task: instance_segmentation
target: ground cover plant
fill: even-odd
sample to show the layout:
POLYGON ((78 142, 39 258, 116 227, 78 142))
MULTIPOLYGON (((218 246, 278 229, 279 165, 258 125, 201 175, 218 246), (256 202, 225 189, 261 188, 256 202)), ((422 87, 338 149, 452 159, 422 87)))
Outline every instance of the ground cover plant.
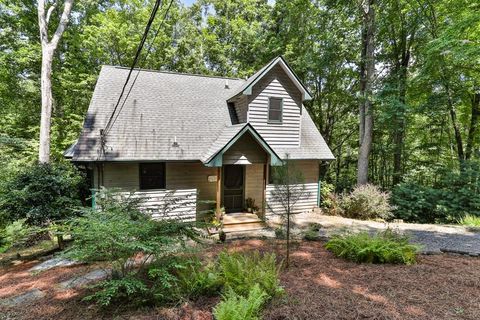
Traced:
POLYGON ((356 262, 405 264, 408 265, 416 263, 418 247, 409 243, 408 238, 399 235, 389 230, 385 231, 374 235, 364 232, 355 234, 339 235, 334 236, 326 243, 325 247, 337 256, 356 262))
MULTIPOLYGON (((320 312, 323 319, 329 320, 362 318, 367 319, 400 319, 404 320, 435 319, 441 320, 462 319, 479 319, 479 294, 480 259, 471 257, 451 255, 422 255, 418 257, 418 263, 410 266, 399 264, 360 264, 339 258, 324 248, 321 242, 303 241, 292 252, 290 269, 281 269, 280 280, 287 293, 263 306, 260 315, 264 320, 293 319, 317 319, 320 312), (452 291, 458 298, 452 299, 452 291)), ((186 301, 173 305, 151 308, 126 308, 122 305, 117 305, 106 312, 94 303, 82 300, 88 292, 75 288, 60 291, 56 284, 90 271, 93 266, 85 265, 57 268, 33 275, 27 270, 39 262, 32 261, 0 269, 0 300, 36 288, 45 293, 45 297, 35 303, 12 307, 0 305, 0 314, 19 320, 54 319, 63 320, 89 320, 105 318, 130 319, 162 319, 169 320, 190 319, 213 320, 212 310, 219 304, 219 296, 186 301)), ((232 252, 246 253, 257 250, 262 254, 275 254, 280 261, 284 258, 285 247, 274 240, 240 240, 221 244, 211 244, 201 251, 201 256, 213 260, 226 249, 232 252)))
POLYGON ((459 224, 471 227, 476 227, 480 228, 480 217, 468 214, 459 219, 459 224))

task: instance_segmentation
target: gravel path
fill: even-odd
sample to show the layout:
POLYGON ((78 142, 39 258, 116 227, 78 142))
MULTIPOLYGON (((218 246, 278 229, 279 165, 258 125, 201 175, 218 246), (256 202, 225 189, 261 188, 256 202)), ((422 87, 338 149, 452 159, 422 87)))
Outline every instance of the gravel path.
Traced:
MULTIPOLYGON (((319 236, 327 238, 334 234, 349 232, 355 232, 366 231, 371 233, 383 230, 389 228, 411 237, 411 242, 421 245, 421 252, 427 254, 432 254, 444 252, 466 254, 474 256, 480 256, 480 230, 460 226, 452 225, 415 224, 407 223, 387 223, 371 221, 363 221, 334 216, 328 216, 312 213, 293 216, 293 221, 295 230, 297 234, 301 233, 308 229, 311 224, 315 223, 320 225, 319 236)), ((277 218, 273 218, 268 221, 269 225, 274 225, 279 222, 277 218)))

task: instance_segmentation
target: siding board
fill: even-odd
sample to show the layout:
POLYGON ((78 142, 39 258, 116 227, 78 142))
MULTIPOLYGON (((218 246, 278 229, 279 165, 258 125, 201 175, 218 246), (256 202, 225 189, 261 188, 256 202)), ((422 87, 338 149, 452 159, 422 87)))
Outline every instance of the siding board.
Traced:
POLYGON ((274 147, 297 147, 300 145, 301 115, 302 102, 301 93, 295 85, 291 81, 280 66, 277 65, 271 70, 253 87, 252 94, 249 98, 248 109, 248 120, 252 125, 268 143, 274 147), (283 98, 282 124, 268 124, 268 105, 270 97, 278 97, 283 98))

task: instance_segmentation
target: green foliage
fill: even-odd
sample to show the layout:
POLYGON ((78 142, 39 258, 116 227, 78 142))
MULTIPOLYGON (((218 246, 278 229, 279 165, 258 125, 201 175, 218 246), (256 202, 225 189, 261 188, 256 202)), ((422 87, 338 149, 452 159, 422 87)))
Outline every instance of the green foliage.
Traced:
POLYGON ((15 174, 9 179, 0 184, 0 213, 3 217, 3 221, 12 221, 20 219, 25 219, 26 223, 33 225, 45 225, 51 222, 68 218, 77 214, 76 207, 81 206, 81 198, 84 185, 84 179, 81 173, 71 165, 63 164, 35 164, 27 167, 15 174))
POLYGON ((247 297, 237 294, 234 290, 228 289, 222 301, 212 310, 216 320, 258 320, 260 311, 262 307, 268 298, 268 295, 262 290, 258 284, 255 284, 248 292, 247 297))
POLYGON ((342 215, 349 218, 366 220, 380 218, 386 220, 392 218, 392 208, 389 203, 389 193, 380 191, 379 188, 373 185, 362 185, 356 187, 352 192, 342 195, 340 202, 340 206, 342 211, 342 215))
POLYGON ((355 234, 343 235, 337 235, 327 242, 326 248, 331 251, 337 256, 360 263, 381 263, 404 264, 410 265, 416 263, 416 255, 418 250, 417 246, 410 244, 407 238, 399 235, 387 229, 386 231, 372 236, 365 232, 355 234))
POLYGON ((272 298, 284 292, 280 286, 279 279, 279 269, 276 264, 276 256, 273 254, 264 254, 263 256, 257 251, 251 253, 232 253, 222 252, 219 256, 219 266, 221 274, 224 280, 224 286, 231 289, 236 293, 240 295, 247 296, 251 288, 258 284, 263 291, 267 294, 268 298, 272 298))
POLYGON ((40 231, 38 227, 29 226, 25 223, 25 219, 20 219, 8 224, 2 229, 0 229, 0 251, 5 251, 14 246, 21 247, 27 244, 32 237, 33 237, 40 231))
POLYGON ((112 278, 102 282, 99 286, 100 290, 92 295, 91 299, 98 301, 101 305, 106 305, 116 302, 124 302, 133 304, 160 303, 170 302, 174 299, 178 299, 182 293, 178 287, 177 271, 187 268, 191 263, 188 258, 181 258, 182 254, 188 251, 187 240, 199 241, 200 234, 194 228, 193 224, 172 219, 155 221, 138 209, 140 199, 128 195, 103 189, 97 195, 99 210, 85 208, 82 216, 74 218, 71 222, 72 234, 75 241, 66 255, 72 258, 87 262, 104 261, 112 270, 112 278))
POLYGON ((204 265, 198 260, 192 260, 191 263, 184 268, 177 270, 180 287, 183 297, 196 299, 202 296, 212 296, 219 293, 223 287, 224 281, 217 263, 209 263, 204 265))
POLYGON ((85 297, 84 300, 89 301, 94 301, 104 308, 114 303, 117 303, 125 301, 130 301, 130 303, 139 305, 147 299, 144 297, 150 293, 145 282, 134 275, 128 275, 122 278, 103 281, 92 287, 98 290, 94 293, 85 297))
POLYGON ((467 214, 458 220, 459 224, 471 227, 479 227, 480 229, 480 217, 468 214, 467 214))
POLYGON ((406 221, 426 223, 435 223, 439 222, 448 223, 455 223, 462 218, 465 212, 475 216, 480 216, 480 163, 471 161, 464 163, 462 170, 455 172, 445 172, 434 186, 427 186, 412 182, 406 182, 401 184, 394 188, 392 195, 392 203, 395 207, 395 217, 403 219, 406 221))

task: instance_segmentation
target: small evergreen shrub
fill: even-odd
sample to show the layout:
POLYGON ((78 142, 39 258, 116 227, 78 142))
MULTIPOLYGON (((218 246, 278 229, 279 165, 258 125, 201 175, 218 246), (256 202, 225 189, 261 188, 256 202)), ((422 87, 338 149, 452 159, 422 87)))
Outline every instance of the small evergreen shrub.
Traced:
POLYGON ((214 317, 218 320, 258 320, 262 306, 263 306, 268 298, 268 294, 261 289, 259 284, 255 284, 248 292, 246 296, 239 295, 232 289, 228 289, 222 300, 213 310, 214 317))
POLYGON ((415 263, 418 247, 409 243, 408 238, 399 235, 389 230, 383 232, 372 236, 365 232, 355 234, 343 235, 337 235, 327 242, 326 248, 337 256, 359 263, 382 263, 403 264, 410 265, 415 263))
POLYGON ((240 295, 247 296, 251 288, 258 284, 263 291, 271 298, 283 293, 283 288, 280 287, 279 276, 279 269, 276 263, 276 256, 273 254, 264 254, 263 256, 257 251, 250 253, 232 253, 222 252, 219 256, 219 268, 224 281, 224 285, 227 289, 231 289, 236 293, 240 295))
POLYGON ((392 191, 392 196, 391 200, 392 204, 395 208, 394 213, 395 217, 409 222, 432 223, 456 223, 463 218, 465 211, 474 216, 480 216, 480 163, 477 159, 463 162, 461 170, 456 171, 450 169, 439 173, 439 178, 434 183, 426 185, 422 183, 414 181, 407 181, 396 186, 392 191))
POLYGON ((25 218, 25 222, 30 225, 45 225, 51 222, 73 217, 77 212, 76 207, 81 205, 81 198, 85 188, 85 180, 81 173, 71 165, 67 164, 36 164, 25 168, 0 184, 0 213, 5 221, 13 221, 25 218))
POLYGON ((389 203, 389 193, 380 191, 375 185, 364 185, 358 186, 350 193, 343 195, 340 200, 340 206, 342 211, 342 215, 349 218, 365 220, 374 219, 382 219, 387 220, 392 217, 392 209, 393 209, 389 203))

